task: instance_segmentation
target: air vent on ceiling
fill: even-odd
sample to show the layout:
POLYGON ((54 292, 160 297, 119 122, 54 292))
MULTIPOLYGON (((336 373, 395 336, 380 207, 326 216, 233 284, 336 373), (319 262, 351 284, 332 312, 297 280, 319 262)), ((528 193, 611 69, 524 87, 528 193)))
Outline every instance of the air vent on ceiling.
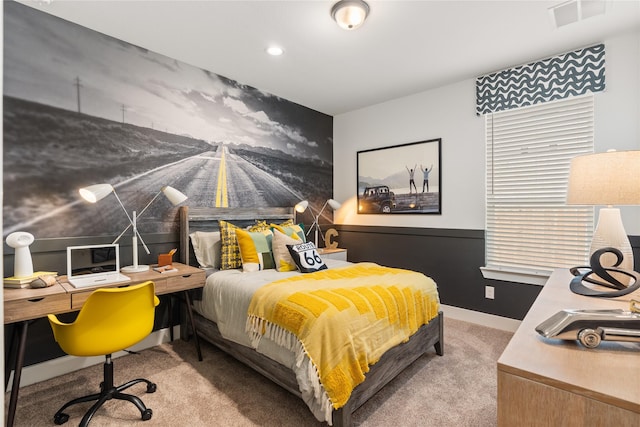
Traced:
POLYGON ((606 7, 606 0, 572 0, 563 2, 549 9, 552 21, 555 27, 558 28, 598 15, 604 14, 606 7))

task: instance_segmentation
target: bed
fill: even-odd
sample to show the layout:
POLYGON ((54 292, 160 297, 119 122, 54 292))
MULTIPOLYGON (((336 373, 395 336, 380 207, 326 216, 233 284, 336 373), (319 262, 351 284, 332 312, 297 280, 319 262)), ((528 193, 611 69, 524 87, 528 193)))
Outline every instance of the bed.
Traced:
MULTIPOLYGON (((422 326, 407 340, 387 350, 369 369, 364 380, 353 389, 345 404, 337 410, 331 410, 329 414, 310 395, 314 393, 309 384, 302 384, 300 371, 307 368, 296 368, 294 361, 296 355, 283 351, 270 340, 264 339, 255 347, 247 343, 243 337, 230 336, 228 323, 234 323, 217 316, 227 316, 223 313, 211 315, 205 305, 209 289, 216 289, 215 298, 221 298, 219 287, 213 288, 214 283, 222 283, 226 280, 246 280, 254 275, 267 282, 280 273, 283 277, 301 276, 298 272, 279 273, 265 270, 258 273, 224 270, 208 275, 207 284, 200 295, 194 298, 193 324, 199 337, 206 340, 305 401, 316 418, 336 426, 351 426, 351 414, 413 362, 432 347, 438 355, 443 355, 443 319, 440 311, 427 323, 422 326)), ((218 230, 220 220, 232 222, 243 227, 261 220, 271 224, 295 218, 292 208, 215 208, 182 206, 180 210, 180 260, 185 264, 199 266, 190 237, 196 231, 209 232, 218 230)), ((326 260, 329 269, 335 272, 352 267, 351 263, 335 260, 326 260)), ((189 328, 182 325, 183 337, 187 338, 189 328)))

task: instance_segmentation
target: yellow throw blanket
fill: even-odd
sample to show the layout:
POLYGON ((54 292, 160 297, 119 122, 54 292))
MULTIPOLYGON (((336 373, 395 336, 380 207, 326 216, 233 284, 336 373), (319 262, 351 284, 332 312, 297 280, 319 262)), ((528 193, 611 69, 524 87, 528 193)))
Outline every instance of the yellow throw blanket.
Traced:
POLYGON ((276 281, 262 287, 253 296, 248 313, 247 329, 254 345, 264 336, 296 353, 299 366, 306 353, 316 371, 309 373, 309 379, 317 384, 325 412, 342 407, 348 400, 353 389, 364 380, 364 374, 369 371, 369 366, 377 362, 388 349, 408 340, 419 328, 438 315, 439 303, 437 288, 433 280, 420 273, 407 270, 384 267, 371 263, 360 263, 348 267, 329 269, 276 281))

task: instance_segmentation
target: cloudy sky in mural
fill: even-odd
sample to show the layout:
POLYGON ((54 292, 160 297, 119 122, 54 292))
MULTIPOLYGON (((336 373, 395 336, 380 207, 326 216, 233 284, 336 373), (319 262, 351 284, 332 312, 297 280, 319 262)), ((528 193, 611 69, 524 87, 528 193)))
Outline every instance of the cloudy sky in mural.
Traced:
MULTIPOLYGON (((283 150, 297 156, 316 157, 331 162, 331 142, 320 130, 314 135, 313 119, 319 113, 215 74, 106 36, 83 37, 87 30, 77 25, 57 25, 59 18, 38 13, 25 7, 16 7, 15 13, 5 15, 5 31, 4 86, 6 95, 75 111, 79 108, 83 113, 112 120, 194 137, 213 142, 245 143, 255 147, 262 146, 283 150), (24 51, 40 53, 36 55, 19 55, 24 51), (291 123, 305 123, 304 130, 291 123)), ((4 8, 13 6, 9 2, 4 8)))

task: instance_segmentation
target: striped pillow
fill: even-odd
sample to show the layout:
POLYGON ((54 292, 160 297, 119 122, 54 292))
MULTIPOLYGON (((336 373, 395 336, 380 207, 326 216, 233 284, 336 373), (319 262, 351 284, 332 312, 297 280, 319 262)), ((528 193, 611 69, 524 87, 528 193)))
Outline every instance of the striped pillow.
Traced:
MULTIPOLYGON (((221 263, 220 268, 221 270, 242 268, 242 260, 236 234, 236 230, 241 230, 243 229, 229 222, 220 219, 219 223, 219 227, 221 235, 221 263)), ((248 228, 247 231, 253 232, 260 231, 265 227, 259 223, 248 228)))

